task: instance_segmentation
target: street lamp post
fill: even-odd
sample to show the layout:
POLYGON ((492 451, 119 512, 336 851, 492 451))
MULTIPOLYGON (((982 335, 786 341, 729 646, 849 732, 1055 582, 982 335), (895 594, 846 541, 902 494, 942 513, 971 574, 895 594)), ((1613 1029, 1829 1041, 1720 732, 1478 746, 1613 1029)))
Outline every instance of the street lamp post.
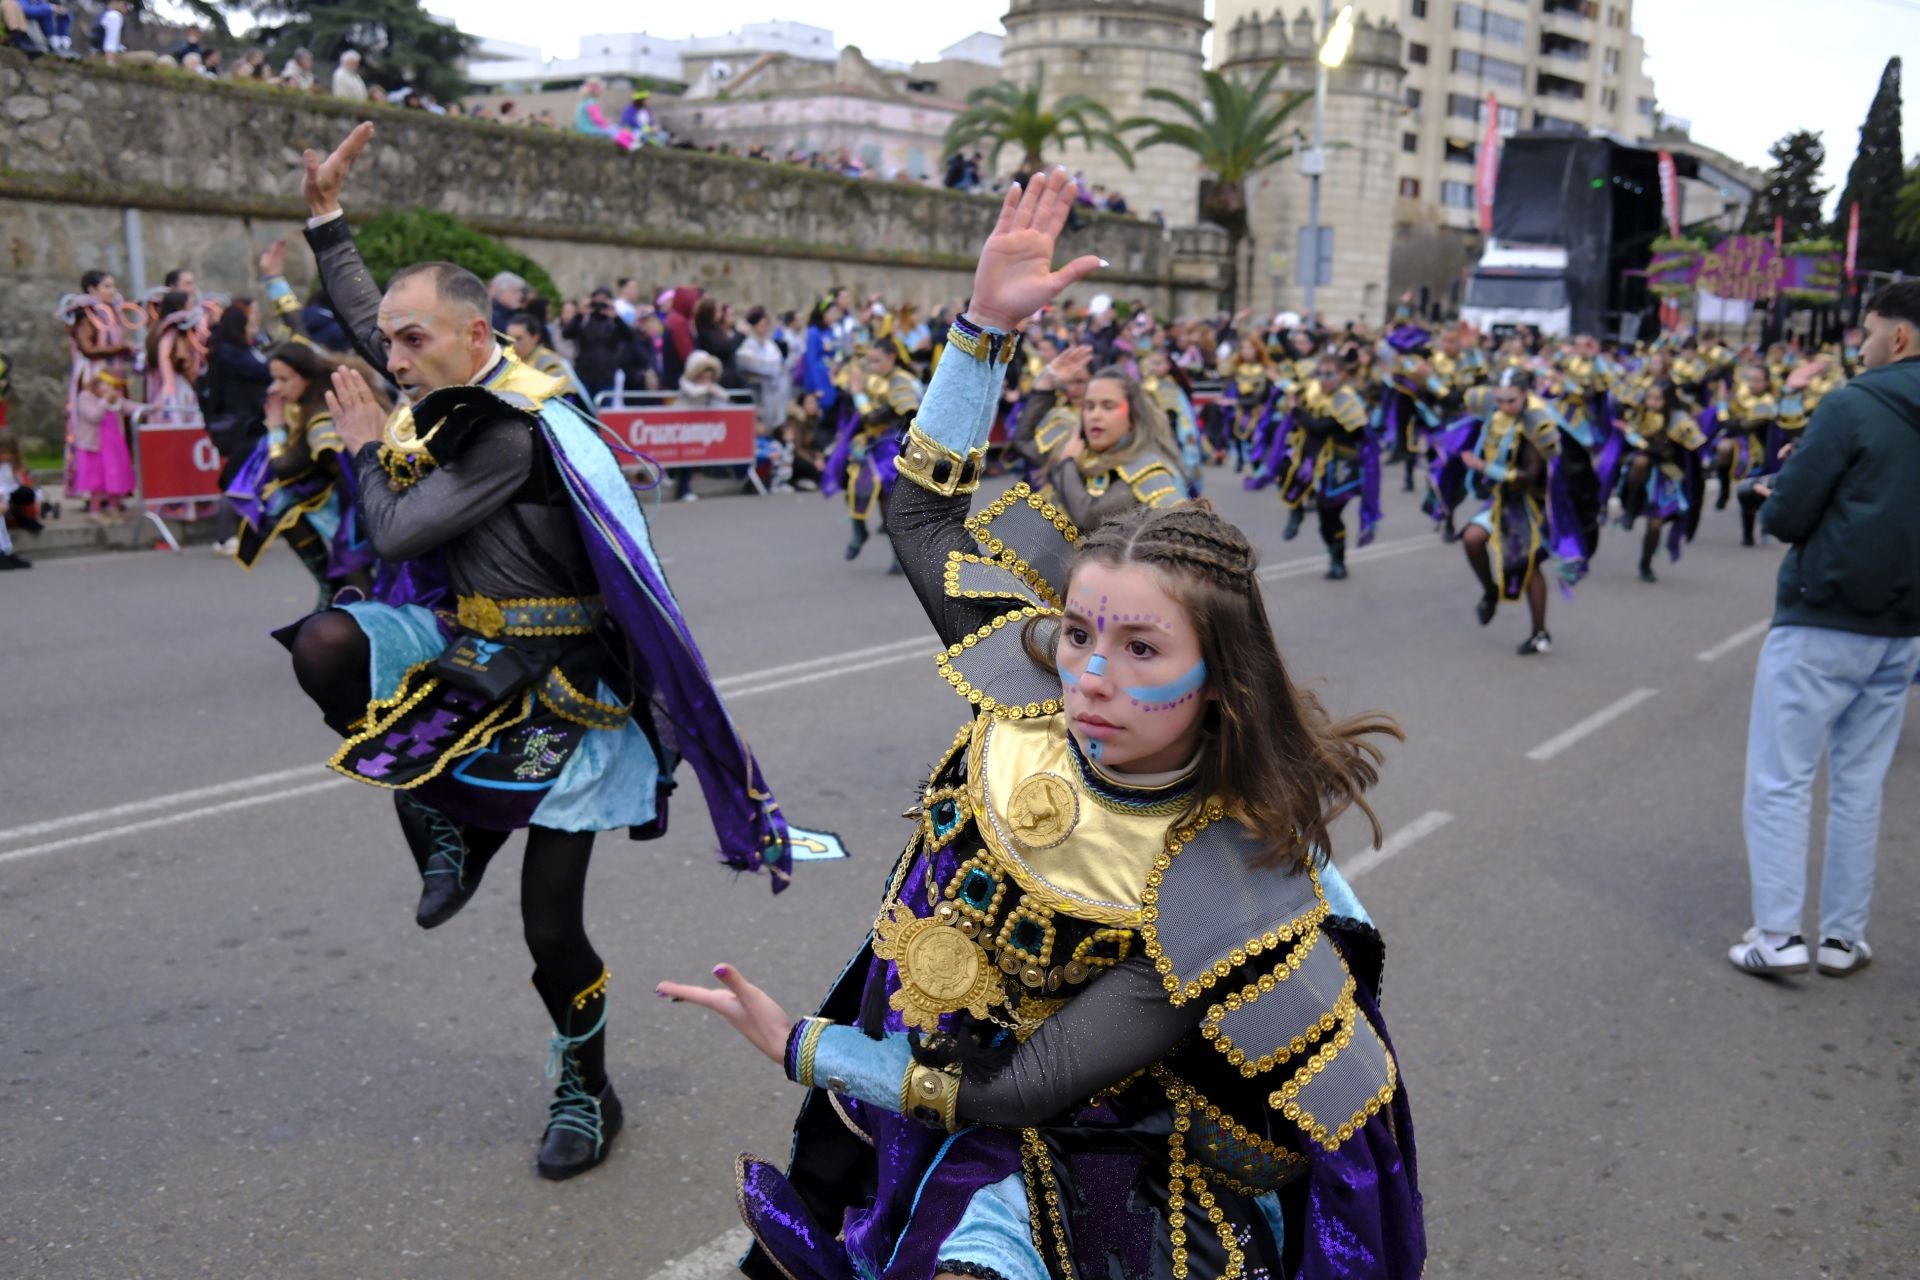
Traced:
POLYGON ((1336 16, 1332 12, 1332 0, 1322 0, 1322 26, 1325 33, 1317 59, 1312 144, 1306 167, 1310 182, 1307 260, 1304 264, 1304 309, 1309 325, 1315 312, 1320 259, 1321 228, 1320 222, 1321 182, 1324 166, 1325 101, 1328 89, 1329 71, 1343 64, 1352 45, 1356 12, 1352 4, 1343 5, 1336 16))

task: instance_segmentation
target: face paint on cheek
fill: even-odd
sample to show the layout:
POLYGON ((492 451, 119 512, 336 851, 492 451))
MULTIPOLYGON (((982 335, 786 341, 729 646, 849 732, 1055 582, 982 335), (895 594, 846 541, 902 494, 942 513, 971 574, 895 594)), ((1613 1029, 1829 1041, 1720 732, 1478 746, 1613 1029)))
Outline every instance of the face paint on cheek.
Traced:
POLYGON ((1102 758, 1104 744, 1098 739, 1089 741, 1087 745, 1087 752, 1091 761, 1098 764, 1102 758))
POLYGON ((1132 701, 1134 706, 1149 712, 1170 710, 1194 699, 1205 683, 1207 672, 1206 664, 1203 658, 1176 680, 1156 686, 1126 687, 1122 690, 1132 701))

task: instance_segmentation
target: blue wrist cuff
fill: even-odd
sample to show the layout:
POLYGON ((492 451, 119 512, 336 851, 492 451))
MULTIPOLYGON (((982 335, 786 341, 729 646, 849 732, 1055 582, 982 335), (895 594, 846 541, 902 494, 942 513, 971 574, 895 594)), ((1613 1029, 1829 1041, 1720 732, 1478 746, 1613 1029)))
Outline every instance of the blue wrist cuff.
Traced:
POLYGON ((962 457, 986 446, 1008 367, 998 360, 990 362, 970 357, 949 346, 939 363, 919 409, 916 422, 920 432, 935 443, 962 457))
POLYGON ((853 1026, 834 1025, 826 1027, 819 1036, 813 1059, 813 1081, 816 1086, 894 1112, 901 1112, 903 1084, 912 1057, 907 1035, 893 1032, 877 1042, 853 1026))

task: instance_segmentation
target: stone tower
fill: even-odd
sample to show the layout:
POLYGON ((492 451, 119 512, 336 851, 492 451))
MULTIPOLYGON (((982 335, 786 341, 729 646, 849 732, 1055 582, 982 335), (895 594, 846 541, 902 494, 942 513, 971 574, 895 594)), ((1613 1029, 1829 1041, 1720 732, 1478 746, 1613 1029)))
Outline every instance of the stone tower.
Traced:
MULTIPOLYGON (((1135 116, 1181 118, 1173 108, 1145 99, 1148 88, 1165 88, 1197 103, 1204 100, 1202 40, 1209 27, 1202 0, 1013 0, 1003 20, 1007 36, 1002 55, 1003 79, 1016 84, 1027 84, 1038 67, 1044 71, 1044 96, 1047 102, 1068 94, 1083 94, 1107 107, 1119 122, 1135 116)), ((1075 144, 1044 158, 1087 173, 1088 181, 1122 191, 1132 211, 1143 216, 1161 209, 1169 226, 1189 226, 1198 219, 1199 164, 1191 152, 1160 146, 1136 154, 1132 171, 1112 151, 1075 144)), ((1002 169, 1018 161, 1002 157, 1002 169)))
MULTIPOLYGON (((1394 235, 1403 98, 1402 35, 1390 21, 1375 25, 1362 16, 1346 63, 1330 72, 1324 133, 1328 144, 1321 193, 1321 226, 1335 229, 1332 282, 1319 287, 1315 306, 1335 329, 1353 319, 1377 326, 1391 310, 1387 289, 1394 235)), ((1300 230, 1308 225, 1309 183, 1295 158, 1259 173, 1250 182, 1253 251, 1242 250, 1242 299, 1258 313, 1303 309, 1303 289, 1293 281, 1300 230)), ((1242 16, 1226 33, 1219 69, 1228 75, 1251 82, 1278 61, 1277 92, 1313 94, 1320 34, 1314 15, 1304 8, 1290 23, 1278 10, 1269 19, 1242 16)), ((1299 131, 1298 150, 1306 152, 1312 135, 1312 105, 1308 100, 1287 119, 1299 131)))

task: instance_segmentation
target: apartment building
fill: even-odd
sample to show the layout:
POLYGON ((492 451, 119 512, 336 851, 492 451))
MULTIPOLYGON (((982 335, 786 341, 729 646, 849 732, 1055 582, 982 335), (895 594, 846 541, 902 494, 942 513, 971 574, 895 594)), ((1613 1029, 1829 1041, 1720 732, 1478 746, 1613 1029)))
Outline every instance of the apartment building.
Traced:
MULTIPOLYGON (((1384 14, 1403 32, 1403 100, 1395 174, 1396 190, 1391 295, 1414 294, 1416 302, 1445 308, 1453 303, 1462 268, 1477 257, 1476 175, 1488 95, 1494 95, 1501 132, 1546 129, 1609 133, 1627 142, 1645 143, 1655 132, 1657 110, 1653 83, 1644 71, 1644 44, 1632 28, 1632 0, 1386 0, 1384 14)), ((1215 38, 1245 16, 1258 16, 1259 0, 1217 0, 1215 38)), ((1317 4, 1305 11, 1317 20, 1317 4)))

